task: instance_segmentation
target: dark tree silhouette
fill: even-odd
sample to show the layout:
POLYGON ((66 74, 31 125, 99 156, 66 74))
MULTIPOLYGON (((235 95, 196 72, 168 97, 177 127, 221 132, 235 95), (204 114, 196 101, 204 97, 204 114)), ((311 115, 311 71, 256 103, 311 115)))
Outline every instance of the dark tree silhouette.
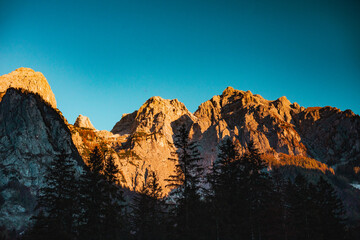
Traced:
POLYGON ((118 169, 113 158, 109 156, 105 159, 106 150, 95 147, 89 158, 88 167, 82 177, 81 186, 81 198, 82 208, 80 232, 80 239, 118 239, 126 236, 124 220, 123 216, 124 202, 123 194, 118 183, 116 176, 118 173, 118 169))
POLYGON ((148 177, 144 183, 138 195, 134 197, 132 205, 132 225, 135 232, 136 239, 142 240, 146 240, 165 239, 166 234, 165 230, 164 213, 164 205, 162 199, 162 190, 159 184, 158 178, 155 172, 151 171, 148 177))
POLYGON ((316 202, 319 215, 318 217, 319 221, 320 239, 344 239, 345 233, 343 224, 344 220, 344 208, 342 202, 338 197, 336 192, 332 185, 327 182, 322 176, 320 178, 316 187, 317 189, 317 194, 313 196, 316 197, 316 202))
POLYGON ((211 197, 213 208, 217 239, 266 239, 267 230, 265 227, 269 209, 268 203, 271 195, 271 179, 269 175, 265 170, 266 166, 257 150, 253 146, 252 142, 249 143, 248 151, 241 157, 233 142, 228 138, 219 148, 218 160, 214 164, 209 180, 212 192, 211 197))
POLYGON ((189 130, 187 130, 185 125, 182 125, 179 130, 178 134, 175 135, 174 145, 177 147, 177 158, 170 158, 170 160, 177 161, 175 173, 167 178, 168 183, 167 187, 174 188, 171 194, 174 198, 176 203, 175 212, 177 229, 178 233, 177 234, 189 239, 194 237, 194 235, 199 234, 199 221, 197 221, 199 208, 201 204, 200 198, 201 184, 201 178, 203 170, 199 163, 201 159, 197 144, 189 139, 189 130))
POLYGON ((75 173, 74 162, 64 151, 53 160, 48 168, 44 178, 44 184, 39 193, 37 208, 40 210, 39 214, 35 218, 35 224, 33 229, 27 236, 28 239, 43 239, 55 238, 70 239, 75 238, 75 229, 77 222, 76 216, 77 216, 78 205, 77 198, 75 197, 78 191, 78 180, 75 173))
POLYGON ((123 213, 124 204, 124 200, 123 193, 118 184, 117 174, 120 172, 115 162, 114 158, 110 155, 105 162, 104 176, 107 181, 104 184, 104 207, 103 211, 104 217, 104 226, 105 228, 104 237, 108 239, 118 239, 121 235, 125 235, 123 231, 125 227, 125 223, 123 213))
POLYGON ((210 199, 215 227, 213 230, 215 230, 216 239, 230 239, 240 235, 239 231, 241 231, 240 224, 240 219, 241 217, 239 209, 240 205, 239 204, 240 195, 239 190, 239 163, 240 155, 233 142, 228 137, 219 147, 219 152, 218 159, 214 162, 212 170, 208 176, 208 180, 211 188, 210 199))

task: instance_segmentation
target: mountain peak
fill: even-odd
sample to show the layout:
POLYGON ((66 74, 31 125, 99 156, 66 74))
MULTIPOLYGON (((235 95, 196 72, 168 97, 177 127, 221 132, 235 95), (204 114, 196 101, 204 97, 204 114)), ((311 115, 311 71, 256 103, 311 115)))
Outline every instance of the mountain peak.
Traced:
POLYGON ((26 72, 35 73, 35 71, 33 69, 25 67, 21 67, 17 69, 13 72, 26 72))
POLYGON ((21 67, 10 73, 0 76, 0 92, 5 93, 9 87, 24 89, 30 92, 37 93, 54 108, 56 108, 56 102, 55 97, 48 82, 42 73, 36 72, 30 68, 21 67))
POLYGON ((291 105, 291 102, 285 97, 287 96, 283 96, 279 98, 275 101, 280 102, 284 105, 291 105))
POLYGON ((74 126, 84 128, 95 129, 91 122, 89 118, 80 114, 77 118, 74 124, 74 126))
POLYGON ((229 86, 223 91, 222 95, 224 96, 229 95, 233 95, 234 93, 235 92, 239 90, 235 90, 233 87, 229 86))

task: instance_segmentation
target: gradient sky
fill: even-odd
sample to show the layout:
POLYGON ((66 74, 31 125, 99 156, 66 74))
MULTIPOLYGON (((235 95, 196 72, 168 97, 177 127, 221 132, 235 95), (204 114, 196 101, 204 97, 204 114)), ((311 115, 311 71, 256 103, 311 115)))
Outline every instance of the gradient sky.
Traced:
POLYGON ((335 106, 342 110, 351 109, 356 113, 360 114, 360 1, 356 0, 265 1, 138 1, 134 0, 122 1, 50 1, 32 1, 0 0, 0 76, 21 67, 29 67, 44 74, 48 80, 55 95, 59 108, 70 123, 74 122, 78 114, 88 115, 96 128, 110 130, 123 114, 135 111, 151 96, 159 96, 169 99, 178 98, 193 113, 201 103, 222 92, 228 85, 241 90, 249 90, 270 100, 274 100, 284 95, 292 102, 297 102, 303 106, 335 106))

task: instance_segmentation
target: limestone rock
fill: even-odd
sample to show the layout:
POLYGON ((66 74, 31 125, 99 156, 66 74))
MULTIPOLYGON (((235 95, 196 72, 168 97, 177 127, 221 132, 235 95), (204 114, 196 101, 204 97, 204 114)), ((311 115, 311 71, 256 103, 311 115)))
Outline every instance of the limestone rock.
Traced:
POLYGON ((158 175, 160 184, 166 194, 171 190, 165 187, 167 183, 165 180, 171 174, 175 168, 175 162, 168 160, 172 155, 175 150, 173 143, 173 139, 174 133, 181 124, 185 123, 191 126, 196 122, 196 117, 186 109, 185 105, 176 99, 170 100, 164 99, 160 97, 152 97, 143 104, 140 109, 130 114, 123 115, 120 121, 114 127, 111 132, 114 134, 125 137, 121 143, 121 147, 116 150, 118 154, 114 157, 117 158, 124 177, 123 181, 128 188, 138 190, 141 186, 149 171, 155 171, 158 175))
POLYGON ((78 127, 91 129, 95 129, 91 122, 89 118, 80 114, 77 118, 74 124, 74 126, 78 127))
POLYGON ((30 92, 37 93, 54 108, 56 108, 56 102, 55 97, 46 79, 43 74, 39 72, 35 72, 35 71, 29 68, 22 68, 17 69, 11 73, 0 76, 0 100, 9 87, 16 88, 21 88, 26 90, 30 92))
POLYGON ((249 91, 240 91, 228 86, 222 93, 201 104, 194 115, 187 111, 185 106, 176 100, 165 100, 159 97, 150 98, 139 110, 124 116, 114 127, 112 132, 121 136, 126 136, 128 143, 122 142, 122 151, 131 151, 138 157, 134 168, 125 167, 126 173, 133 176, 130 185, 131 185, 144 179, 138 176, 144 176, 147 170, 155 170, 161 173, 161 181, 173 172, 167 158, 176 150, 173 145, 173 138, 177 126, 184 122, 191 128, 190 137, 199 143, 200 148, 203 159, 202 165, 207 168, 216 160, 218 153, 218 145, 224 139, 229 137, 238 144, 240 152, 244 153, 250 140, 252 140, 261 153, 276 156, 280 154, 291 156, 297 156, 305 158, 313 158, 324 163, 332 164, 336 162, 356 160, 360 157, 359 144, 360 134, 359 117, 350 111, 342 112, 336 109, 327 107, 323 108, 310 108, 306 109, 295 103, 291 103, 285 96, 273 101, 267 100, 249 91), (164 162, 167 166, 159 165, 159 161, 164 162), (351 138, 348 145, 345 139, 351 138))
POLYGON ((10 88, 5 95, 0 105, 0 195, 5 203, 0 205, 0 225, 10 229, 20 230, 28 225, 31 217, 35 213, 36 198, 39 189, 44 183, 44 174, 48 165, 53 158, 62 151, 67 154, 80 166, 84 165, 71 138, 71 134, 61 114, 55 109, 48 104, 40 97, 31 93, 25 93, 24 90, 18 90, 10 88))

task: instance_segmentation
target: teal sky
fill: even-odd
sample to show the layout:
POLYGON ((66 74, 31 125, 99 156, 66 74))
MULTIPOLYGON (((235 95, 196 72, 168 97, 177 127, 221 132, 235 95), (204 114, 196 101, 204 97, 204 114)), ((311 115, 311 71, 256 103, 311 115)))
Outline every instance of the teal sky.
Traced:
POLYGON ((56 97, 58 107, 72 124, 79 113, 88 116, 96 128, 110 130, 123 114, 135 111, 151 96, 159 96, 169 99, 177 98, 187 106, 193 113, 201 103, 222 92, 228 85, 241 90, 249 90, 270 100, 286 95, 291 102, 297 102, 303 106, 335 106, 342 110, 351 109, 356 113, 360 114, 360 1, 356 0, 265 1, 140 1, 134 0, 120 1, 35 1, 0 0, 0 76, 21 67, 29 67, 44 74, 48 80, 56 97))

